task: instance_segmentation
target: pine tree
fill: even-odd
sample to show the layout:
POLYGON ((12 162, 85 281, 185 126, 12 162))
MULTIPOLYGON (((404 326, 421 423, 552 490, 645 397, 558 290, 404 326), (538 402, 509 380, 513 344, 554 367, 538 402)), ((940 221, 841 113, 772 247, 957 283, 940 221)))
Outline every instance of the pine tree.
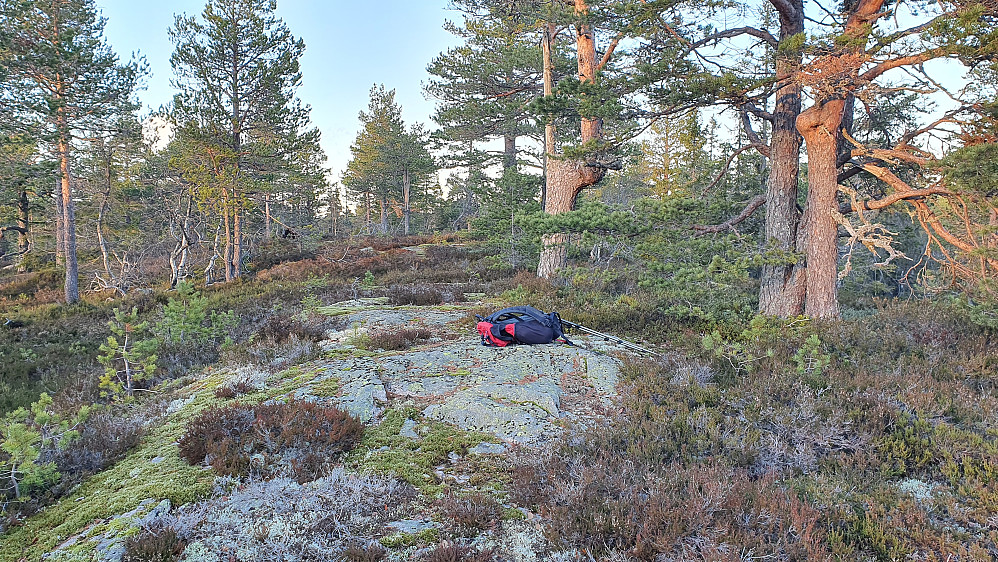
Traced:
POLYGON ((121 65, 102 37, 105 19, 97 17, 93 0, 1 0, 0 5, 0 26, 5 29, 9 49, 7 67, 9 89, 4 96, 5 106, 17 116, 23 128, 40 128, 43 132, 42 138, 59 163, 58 218, 66 270, 64 293, 67 303, 77 302, 79 296, 76 239, 74 167, 76 139, 82 131, 102 130, 108 117, 133 109, 130 98, 145 68, 144 63, 137 62, 121 65))
POLYGON ((198 176, 200 203, 220 211, 224 241, 225 280, 232 280, 241 274, 246 215, 251 199, 262 194, 266 206, 270 180, 276 171, 288 169, 289 150, 296 145, 291 139, 307 139, 317 146, 319 133, 308 129, 309 108, 301 104, 293 94, 301 82, 299 60, 304 50, 304 42, 293 36, 283 21, 275 15, 276 0, 210 0, 199 18, 178 15, 169 35, 177 48, 170 60, 176 74, 174 84, 180 91, 175 97, 174 117, 191 149, 179 153, 194 156, 194 161, 178 161, 186 176, 198 176), (205 150, 215 155, 206 166, 203 158, 205 150))
POLYGON ((105 368, 105 373, 99 381, 103 396, 116 397, 123 393, 130 398, 137 387, 137 383, 150 379, 155 372, 157 365, 156 351, 160 342, 152 335, 149 321, 139 321, 137 309, 133 307, 130 313, 114 308, 114 319, 108 323, 112 334, 108 338, 106 343, 101 345, 98 359, 105 368))
POLYGON ((485 166, 500 162, 505 169, 515 168, 526 148, 517 145, 517 139, 525 136, 534 139, 541 138, 536 122, 529 110, 529 102, 541 93, 541 57, 538 49, 537 8, 533 2, 498 2, 494 0, 457 0, 453 8, 465 13, 463 25, 448 21, 444 28, 465 41, 462 45, 449 49, 435 58, 427 68, 431 78, 424 88, 428 96, 439 101, 433 119, 441 127, 440 138, 462 147, 467 141, 483 145, 493 139, 502 139, 502 150, 488 150, 485 166))
POLYGON ((368 111, 361 111, 359 117, 362 126, 351 149, 352 158, 344 174, 343 183, 365 217, 368 228, 372 225, 371 217, 376 204, 380 219, 379 231, 386 234, 389 229, 389 210, 397 207, 403 219, 403 230, 408 234, 413 188, 419 188, 434 180, 436 164, 426 147, 428 135, 420 125, 414 125, 407 130, 401 116, 401 108, 395 101, 395 92, 380 85, 371 88, 368 111))

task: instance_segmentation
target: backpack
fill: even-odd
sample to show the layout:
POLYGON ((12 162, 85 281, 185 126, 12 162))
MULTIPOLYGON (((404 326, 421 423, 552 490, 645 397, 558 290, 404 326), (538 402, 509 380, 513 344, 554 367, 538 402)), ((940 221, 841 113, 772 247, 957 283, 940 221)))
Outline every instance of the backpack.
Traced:
POLYGON ((545 344, 560 339, 569 344, 572 343, 563 335, 561 317, 555 312, 545 313, 531 306, 517 306, 500 310, 486 317, 478 316, 477 331, 481 336, 482 344, 486 346, 505 347, 511 343, 524 344, 545 344))

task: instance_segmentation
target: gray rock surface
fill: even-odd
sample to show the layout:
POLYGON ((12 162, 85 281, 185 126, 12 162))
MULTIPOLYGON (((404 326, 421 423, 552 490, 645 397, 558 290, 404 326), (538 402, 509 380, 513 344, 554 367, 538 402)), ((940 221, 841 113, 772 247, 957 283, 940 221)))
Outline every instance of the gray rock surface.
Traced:
MULTIPOLYGON (((456 340, 436 342, 411 350, 315 362, 307 368, 320 370, 312 385, 331 377, 339 379, 340 387, 336 397, 312 396, 308 387, 299 390, 296 396, 332 402, 367 421, 377 417, 391 395, 424 403, 423 413, 426 417, 454 424, 460 428, 490 433, 505 441, 525 445, 536 444, 559 434, 562 419, 579 420, 609 404, 619 377, 619 361, 607 355, 561 344, 492 348, 481 346, 479 340, 468 333, 456 340)), ((409 308, 383 309, 374 304, 347 316, 347 328, 328 336, 321 346, 328 351, 352 349, 350 341, 368 330, 420 325, 431 326, 437 332, 445 332, 448 325, 467 317, 464 311, 409 308)), ((329 307, 339 310, 352 303, 338 303, 329 307)))

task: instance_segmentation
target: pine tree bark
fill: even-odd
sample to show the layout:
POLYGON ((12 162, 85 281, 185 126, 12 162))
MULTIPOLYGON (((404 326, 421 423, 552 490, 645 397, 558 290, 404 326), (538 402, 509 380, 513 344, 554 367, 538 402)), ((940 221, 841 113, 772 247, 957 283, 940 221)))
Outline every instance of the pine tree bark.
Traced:
POLYGON ((77 303, 79 299, 78 274, 78 265, 76 251, 76 240, 74 207, 71 178, 69 132, 65 109, 60 107, 58 111, 58 124, 59 138, 57 147, 60 166, 61 182, 62 215, 65 244, 65 270, 64 294, 67 304, 77 303))
POLYGON ((515 170, 517 161, 516 137, 512 135, 504 135, 504 145, 503 168, 505 170, 515 170))
MULTIPOLYGON (((411 187, 410 182, 410 175, 408 170, 403 171, 403 202, 404 206, 403 211, 404 231, 404 235, 408 237, 410 230, 410 191, 411 187)), ((514 160, 515 158, 515 148, 514 150, 514 160)))
MULTIPOLYGON (((799 52, 793 55, 782 54, 777 57, 775 70, 777 79, 783 81, 783 86, 777 91, 773 114, 773 127, 770 146, 770 173, 767 183, 765 237, 766 244, 789 254, 795 250, 801 218, 797 203, 800 166, 801 137, 795 124, 802 107, 800 85, 789 78, 800 66, 802 56, 799 52)), ((764 265, 761 273, 759 310, 761 314, 784 317, 803 314, 805 285, 803 271, 789 264, 764 265)), ((785 41, 804 31, 803 0, 792 0, 779 5, 780 41, 785 41)))
POLYGON ((17 270, 20 274, 26 271, 25 258, 30 249, 31 242, 30 221, 30 210, 27 190, 22 188, 19 194, 17 206, 18 218, 17 216, 18 233, 18 251, 17 270))
POLYGON ((806 143, 808 159, 808 193, 804 224, 806 228, 806 302, 804 313, 814 318, 837 318, 839 314, 837 295, 837 271, 838 255, 837 234, 838 224, 833 215, 838 212, 837 195, 837 139, 845 104, 844 99, 833 99, 811 107, 801 113, 797 120, 797 126, 806 143))
POLYGON ((223 189, 223 211, 222 218, 224 226, 224 235, 223 258, 225 274, 225 281, 229 282, 233 280, 231 268, 232 258, 232 233, 230 221, 230 204, 227 190, 223 189))
MULTIPOLYGON (((830 88, 825 85, 825 92, 817 88, 815 103, 797 117, 797 128, 805 142, 808 159, 808 194, 798 247, 805 249, 805 302, 804 313, 815 318, 838 318, 840 313, 837 295, 838 269, 837 220, 838 207, 837 200, 840 142, 843 126, 851 126, 851 115, 846 116, 846 112, 852 112, 853 98, 851 89, 840 85, 830 88)), ((858 0, 851 7, 844 29, 845 47, 837 54, 842 57, 861 52, 875 20, 883 15, 881 10, 886 0, 858 0)), ((852 76, 856 80, 859 68, 854 68, 852 76)))
POLYGON ((237 204, 233 214, 233 232, 232 273, 232 279, 236 279, 240 277, 241 273, 242 247, 243 236, 242 227, 241 205, 237 204))
MULTIPOLYGON (((558 159, 552 151, 548 156, 544 211, 550 215, 572 210, 578 195, 582 189, 598 183, 605 174, 606 168, 578 160, 558 159)), ((576 44, 579 80, 583 83, 594 83, 596 71, 595 41, 592 26, 586 22, 588 11, 586 0, 575 0, 575 12, 578 17, 576 44)), ((567 234, 550 234, 542 238, 543 247, 538 265, 537 276, 551 279, 558 270, 567 264, 567 234)), ((583 117, 581 121, 581 139, 583 144, 600 139, 602 131, 602 119, 583 117)))
POLYGON ((57 266, 64 266, 65 262, 65 238, 64 217, 61 178, 56 178, 55 185, 53 191, 53 197, 55 212, 55 254, 57 266))

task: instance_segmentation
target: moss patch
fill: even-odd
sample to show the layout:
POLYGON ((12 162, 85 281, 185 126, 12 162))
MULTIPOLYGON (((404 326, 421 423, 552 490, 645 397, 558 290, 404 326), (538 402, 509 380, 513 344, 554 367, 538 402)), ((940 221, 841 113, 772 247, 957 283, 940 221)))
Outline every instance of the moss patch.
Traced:
POLYGON ((336 397, 341 385, 339 379, 334 377, 329 377, 311 386, 310 390, 310 394, 320 397, 336 397))
POLYGON ((485 434, 465 431, 441 422, 418 421, 416 432, 423 436, 417 440, 399 434, 406 419, 421 420, 420 412, 414 408, 401 408, 387 411, 381 423, 366 430, 360 445, 347 458, 348 464, 362 471, 393 474, 418 488, 426 495, 437 495, 443 488, 433 475, 434 468, 447 461, 451 452, 464 456, 469 448, 493 438, 485 434))
POLYGON ((439 531, 436 529, 426 529, 417 533, 408 533, 402 532, 380 538, 380 543, 387 548, 396 549, 406 548, 422 544, 427 545, 436 544, 439 540, 439 531))

